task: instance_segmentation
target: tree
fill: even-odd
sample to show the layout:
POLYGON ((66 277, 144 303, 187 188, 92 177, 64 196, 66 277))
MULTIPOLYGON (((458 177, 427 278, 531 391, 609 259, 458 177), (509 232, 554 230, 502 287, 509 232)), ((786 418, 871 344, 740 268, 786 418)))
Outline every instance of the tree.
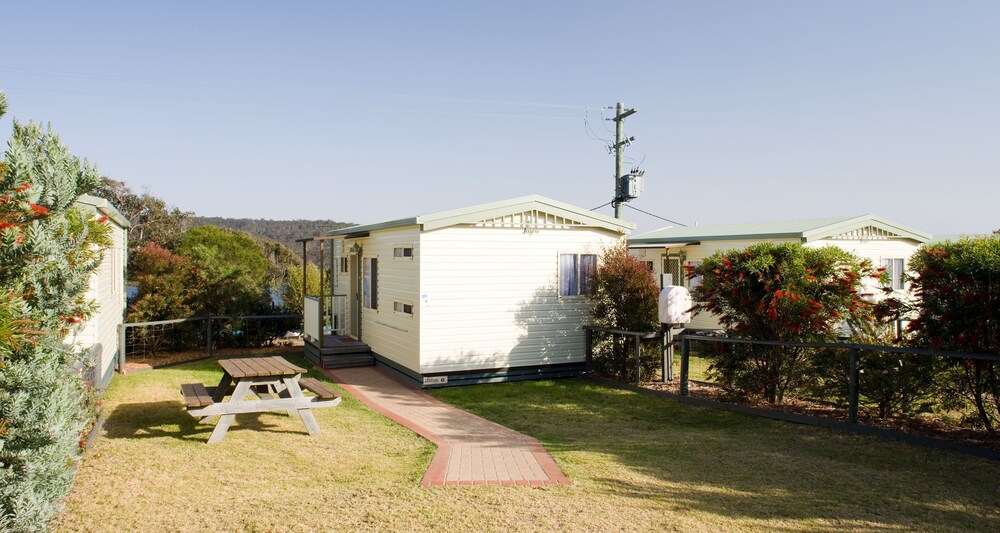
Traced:
MULTIPOLYGON (((640 260, 628 253, 627 242, 623 240, 604 250, 600 261, 592 276, 591 313, 594 325, 601 328, 638 332, 658 331, 658 302, 659 288, 650 271, 640 260)), ((595 351, 594 368, 600 373, 625 380, 631 373, 629 361, 633 350, 632 345, 620 336, 610 336, 606 334, 597 334, 594 339, 595 351)), ((643 370, 648 374, 656 367, 656 359, 651 356, 642 358, 643 370)))
POLYGON ((185 230, 193 214, 189 212, 183 212, 175 207, 171 208, 161 199, 154 196, 148 192, 138 195, 124 183, 105 177, 94 191, 94 194, 107 200, 119 210, 131 224, 128 237, 130 251, 141 248, 149 241, 169 249, 176 245, 178 239, 185 230))
MULTIPOLYGON (((911 261, 911 284, 916 300, 913 305, 918 318, 909 323, 915 342, 921 345, 945 350, 991 354, 1000 354, 1000 236, 994 235, 927 245, 918 250, 911 261)), ((1000 417, 1000 365, 996 361, 970 360, 952 360, 952 374, 955 380, 954 392, 956 396, 971 402, 975 410, 979 423, 991 433, 996 433, 1000 417)))
MULTIPOLYGON (((797 243, 776 244, 764 242, 739 250, 718 251, 695 267, 689 267, 688 279, 700 276, 703 283, 692 292, 695 313, 708 312, 715 314, 728 336, 747 339, 816 342, 836 340, 842 321, 869 320, 872 306, 861 297, 864 277, 881 279, 884 275, 872 268, 870 261, 862 260, 837 247, 810 248, 797 243)), ((808 351, 799 348, 758 346, 745 349, 735 348, 711 354, 714 376, 746 397, 760 396, 769 402, 782 401, 786 392, 802 383, 807 367, 808 351)))
POLYGON ((180 239, 176 250, 178 254, 190 257, 195 265, 202 288, 196 313, 210 315, 250 315, 271 310, 271 299, 266 277, 268 269, 267 261, 257 244, 246 233, 210 226, 189 229, 180 239))
MULTIPOLYGON (((102 251, 110 242, 108 224, 83 212, 74 205, 78 197, 92 189, 99 179, 95 169, 71 154, 51 128, 15 122, 0 174, 0 332, 0 437, 0 531, 43 531, 57 509, 57 502, 69 492, 82 445, 81 437, 93 416, 90 393, 79 372, 72 370, 86 363, 64 340, 94 309, 85 297, 90 276, 100 263, 102 251)), ((0 111, 7 105, 0 94, 0 111)))
POLYGON ((200 293, 200 281, 197 271, 189 258, 175 254, 153 242, 147 242, 144 246, 132 252, 129 263, 130 281, 138 290, 138 296, 128 309, 126 319, 130 322, 157 321, 192 316, 199 305, 200 293))
MULTIPOLYGON (((301 266, 292 265, 287 268, 287 276, 281 292, 284 307, 287 313, 299 314, 303 313, 302 270, 301 266)), ((320 270, 316 265, 310 262, 306 268, 306 294, 311 295, 318 295, 320 291, 320 270)))

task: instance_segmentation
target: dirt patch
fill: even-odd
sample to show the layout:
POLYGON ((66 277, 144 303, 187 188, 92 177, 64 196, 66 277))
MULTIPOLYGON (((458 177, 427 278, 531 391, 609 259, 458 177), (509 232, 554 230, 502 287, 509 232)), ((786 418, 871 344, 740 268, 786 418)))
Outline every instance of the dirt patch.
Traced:
MULTIPOLYGON (((971 446, 1000 450, 1000 436, 988 434, 986 431, 956 426, 936 417, 925 415, 913 418, 878 418, 861 410, 858 414, 858 424, 884 429, 943 439, 971 446)), ((846 422, 848 418, 848 409, 844 407, 792 398, 775 404, 760 401, 743 404, 753 407, 846 422)), ((703 382, 689 381, 689 393, 692 397, 729 403, 726 390, 720 386, 703 382)), ((657 381, 640 383, 642 387, 650 389, 680 395, 679 380, 673 382, 663 383, 657 381)))

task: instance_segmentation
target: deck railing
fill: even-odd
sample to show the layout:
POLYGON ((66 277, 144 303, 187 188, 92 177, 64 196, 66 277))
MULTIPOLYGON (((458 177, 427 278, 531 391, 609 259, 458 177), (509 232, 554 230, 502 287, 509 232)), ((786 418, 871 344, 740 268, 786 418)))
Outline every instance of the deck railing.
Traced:
POLYGON ((308 338, 322 347, 322 343, 325 334, 343 335, 347 334, 349 322, 349 312, 346 295, 319 296, 307 295, 304 299, 304 332, 308 338))

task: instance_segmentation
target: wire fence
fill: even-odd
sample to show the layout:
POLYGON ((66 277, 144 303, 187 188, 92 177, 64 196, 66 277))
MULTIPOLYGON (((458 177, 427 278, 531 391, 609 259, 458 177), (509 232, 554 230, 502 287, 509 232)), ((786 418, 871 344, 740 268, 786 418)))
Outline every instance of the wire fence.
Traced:
POLYGON ((301 346, 302 315, 279 314, 232 317, 228 316, 208 316, 122 324, 119 331, 118 370, 125 373, 130 366, 158 366, 201 359, 230 352, 265 351, 280 351, 283 347, 291 350, 301 346))

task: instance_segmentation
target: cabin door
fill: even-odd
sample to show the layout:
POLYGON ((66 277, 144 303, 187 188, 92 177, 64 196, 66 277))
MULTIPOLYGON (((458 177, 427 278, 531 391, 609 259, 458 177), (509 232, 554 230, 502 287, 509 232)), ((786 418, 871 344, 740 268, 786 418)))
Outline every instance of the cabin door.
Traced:
POLYGON ((350 309, 349 330, 349 335, 358 340, 359 334, 360 315, 361 281, 359 273, 359 254, 350 254, 348 257, 348 281, 350 289, 348 297, 350 309))

